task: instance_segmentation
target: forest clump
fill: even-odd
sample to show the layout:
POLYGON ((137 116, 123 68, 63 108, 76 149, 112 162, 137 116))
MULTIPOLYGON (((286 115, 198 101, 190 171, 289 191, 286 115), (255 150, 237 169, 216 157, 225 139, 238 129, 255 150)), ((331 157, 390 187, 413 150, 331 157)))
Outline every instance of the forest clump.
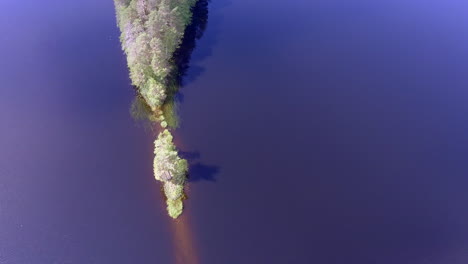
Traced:
POLYGON ((170 83, 170 74, 176 66, 173 60, 174 53, 181 43, 183 38, 185 29, 190 22, 192 17, 192 8, 197 0, 115 0, 115 4, 117 12, 117 20, 121 33, 120 39, 122 44, 122 48, 127 56, 127 62, 130 72, 130 77, 133 85, 137 87, 140 93, 154 112, 159 112, 167 97, 167 90, 170 83))
MULTIPOLYGON (((183 209, 184 187, 188 170, 188 162, 180 157, 174 144, 172 134, 166 127, 177 127, 177 121, 173 99, 174 87, 174 78, 177 68, 174 58, 174 54, 181 44, 186 27, 190 24, 192 17, 192 8, 198 0, 114 0, 117 16, 117 22, 121 32, 120 40, 125 53, 132 83, 137 89, 138 93, 144 100, 152 113, 152 121, 158 122, 163 129, 155 141, 154 177, 163 183, 163 189, 166 197, 168 214, 175 219, 181 214, 183 209)), ((140 109, 134 109, 136 113, 140 109)))

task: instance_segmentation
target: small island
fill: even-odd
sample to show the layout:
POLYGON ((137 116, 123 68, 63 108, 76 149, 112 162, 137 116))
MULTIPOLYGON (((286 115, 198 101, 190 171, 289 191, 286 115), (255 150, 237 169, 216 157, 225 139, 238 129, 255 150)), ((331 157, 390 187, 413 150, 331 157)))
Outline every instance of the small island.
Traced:
POLYGON ((183 192, 188 166, 187 161, 179 157, 178 153, 173 143, 173 138, 169 130, 166 129, 159 134, 158 138, 154 142, 155 146, 154 173, 155 178, 164 183, 163 187, 164 193, 167 199, 167 207, 168 213, 171 217, 176 218, 182 213, 183 207, 182 198, 183 200, 183 192))
POLYGON ((176 80, 178 71, 174 58, 174 54, 182 41, 186 27, 190 24, 192 17, 192 9, 198 0, 114 0, 117 17, 117 22, 121 32, 121 39, 122 48, 126 55, 132 83, 136 88, 139 95, 151 111, 153 121, 159 122, 161 131, 155 141, 154 176, 157 180, 163 182, 163 188, 166 199, 168 215, 175 219, 183 212, 184 187, 188 170, 188 162, 181 158, 173 142, 173 137, 169 129, 176 127, 177 123, 174 111, 174 95, 178 88, 176 80))

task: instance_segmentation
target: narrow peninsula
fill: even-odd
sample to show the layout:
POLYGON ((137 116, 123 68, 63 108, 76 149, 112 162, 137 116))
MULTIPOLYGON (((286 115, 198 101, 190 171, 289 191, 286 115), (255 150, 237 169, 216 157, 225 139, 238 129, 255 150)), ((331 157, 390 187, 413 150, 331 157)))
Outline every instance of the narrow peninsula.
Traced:
POLYGON ((188 170, 188 162, 180 157, 173 140, 170 129, 176 126, 176 119, 173 108, 173 95, 178 88, 176 82, 178 68, 174 59, 174 54, 182 41, 185 30, 192 20, 192 9, 198 0, 114 0, 117 16, 117 22, 121 32, 121 46, 127 57, 127 62, 130 73, 130 78, 138 93, 151 111, 153 120, 159 123, 161 127, 159 135, 155 141, 154 177, 163 183, 163 188, 166 198, 168 215, 176 219, 183 212, 184 187, 188 170))

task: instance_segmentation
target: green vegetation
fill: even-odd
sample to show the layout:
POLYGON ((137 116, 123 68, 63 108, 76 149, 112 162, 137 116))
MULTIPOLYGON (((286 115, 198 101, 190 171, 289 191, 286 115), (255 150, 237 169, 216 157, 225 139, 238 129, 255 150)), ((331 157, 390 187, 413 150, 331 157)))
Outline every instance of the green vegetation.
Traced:
POLYGON ((138 88, 140 93, 154 112, 158 112, 165 101, 170 80, 169 76, 175 69, 173 58, 174 53, 179 46, 182 40, 186 26, 190 23, 192 14, 191 9, 197 0, 115 0, 118 24, 121 31, 121 39, 122 47, 127 56, 128 65, 132 82, 138 88))
POLYGON ((177 108, 174 98, 178 88, 176 79, 178 75, 174 55, 181 43, 185 30, 192 18, 192 8, 198 0, 114 0, 117 14, 117 20, 121 33, 120 39, 126 56, 132 82, 137 89, 142 100, 134 102, 131 109, 132 116, 142 119, 146 115, 150 121, 159 121, 161 126, 164 130, 159 135, 155 142, 154 176, 158 180, 163 182, 163 187, 167 202, 168 212, 171 217, 176 218, 183 212, 184 186, 188 169, 187 161, 179 157, 170 132, 166 127, 174 128, 178 126, 178 121, 176 113, 177 108))

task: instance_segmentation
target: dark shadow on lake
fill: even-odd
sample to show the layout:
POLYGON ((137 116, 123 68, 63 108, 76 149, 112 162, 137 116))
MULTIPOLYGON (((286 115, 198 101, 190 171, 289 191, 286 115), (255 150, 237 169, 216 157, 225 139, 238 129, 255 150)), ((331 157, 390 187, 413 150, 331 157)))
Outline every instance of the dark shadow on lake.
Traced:
POLYGON ((201 156, 200 152, 196 151, 190 152, 179 151, 179 153, 180 157, 186 159, 189 163, 194 161, 195 160, 200 158, 201 156))
POLYGON ((189 170, 188 181, 191 182, 206 181, 215 182, 217 181, 216 177, 220 170, 219 166, 211 165, 206 165, 199 161, 201 157, 201 153, 197 151, 191 152, 186 152, 180 151, 179 154, 182 158, 186 159, 189 163, 189 170))
POLYGON ((189 182, 204 181, 216 182, 216 177, 220 170, 219 167, 215 166, 206 165, 201 163, 195 163, 197 164, 190 165, 190 173, 188 178, 189 182))
MULTIPOLYGON (((204 68, 196 63, 210 56, 211 56, 213 47, 216 42, 217 34, 210 34, 203 39, 203 45, 197 46, 197 41, 203 37, 208 25, 208 19, 209 11, 208 6, 211 1, 209 0, 199 0, 193 10, 193 14, 192 23, 187 28, 184 35, 184 38, 180 47, 176 52, 174 57, 178 72, 177 81, 180 88, 196 80, 205 70, 204 68), (196 54, 192 56, 192 52, 197 48, 196 54)), ((218 32, 215 27, 219 24, 221 17, 217 16, 210 18, 210 30, 213 31, 218 32)), ((177 100, 182 101, 184 96, 179 93, 176 97, 177 100)))

